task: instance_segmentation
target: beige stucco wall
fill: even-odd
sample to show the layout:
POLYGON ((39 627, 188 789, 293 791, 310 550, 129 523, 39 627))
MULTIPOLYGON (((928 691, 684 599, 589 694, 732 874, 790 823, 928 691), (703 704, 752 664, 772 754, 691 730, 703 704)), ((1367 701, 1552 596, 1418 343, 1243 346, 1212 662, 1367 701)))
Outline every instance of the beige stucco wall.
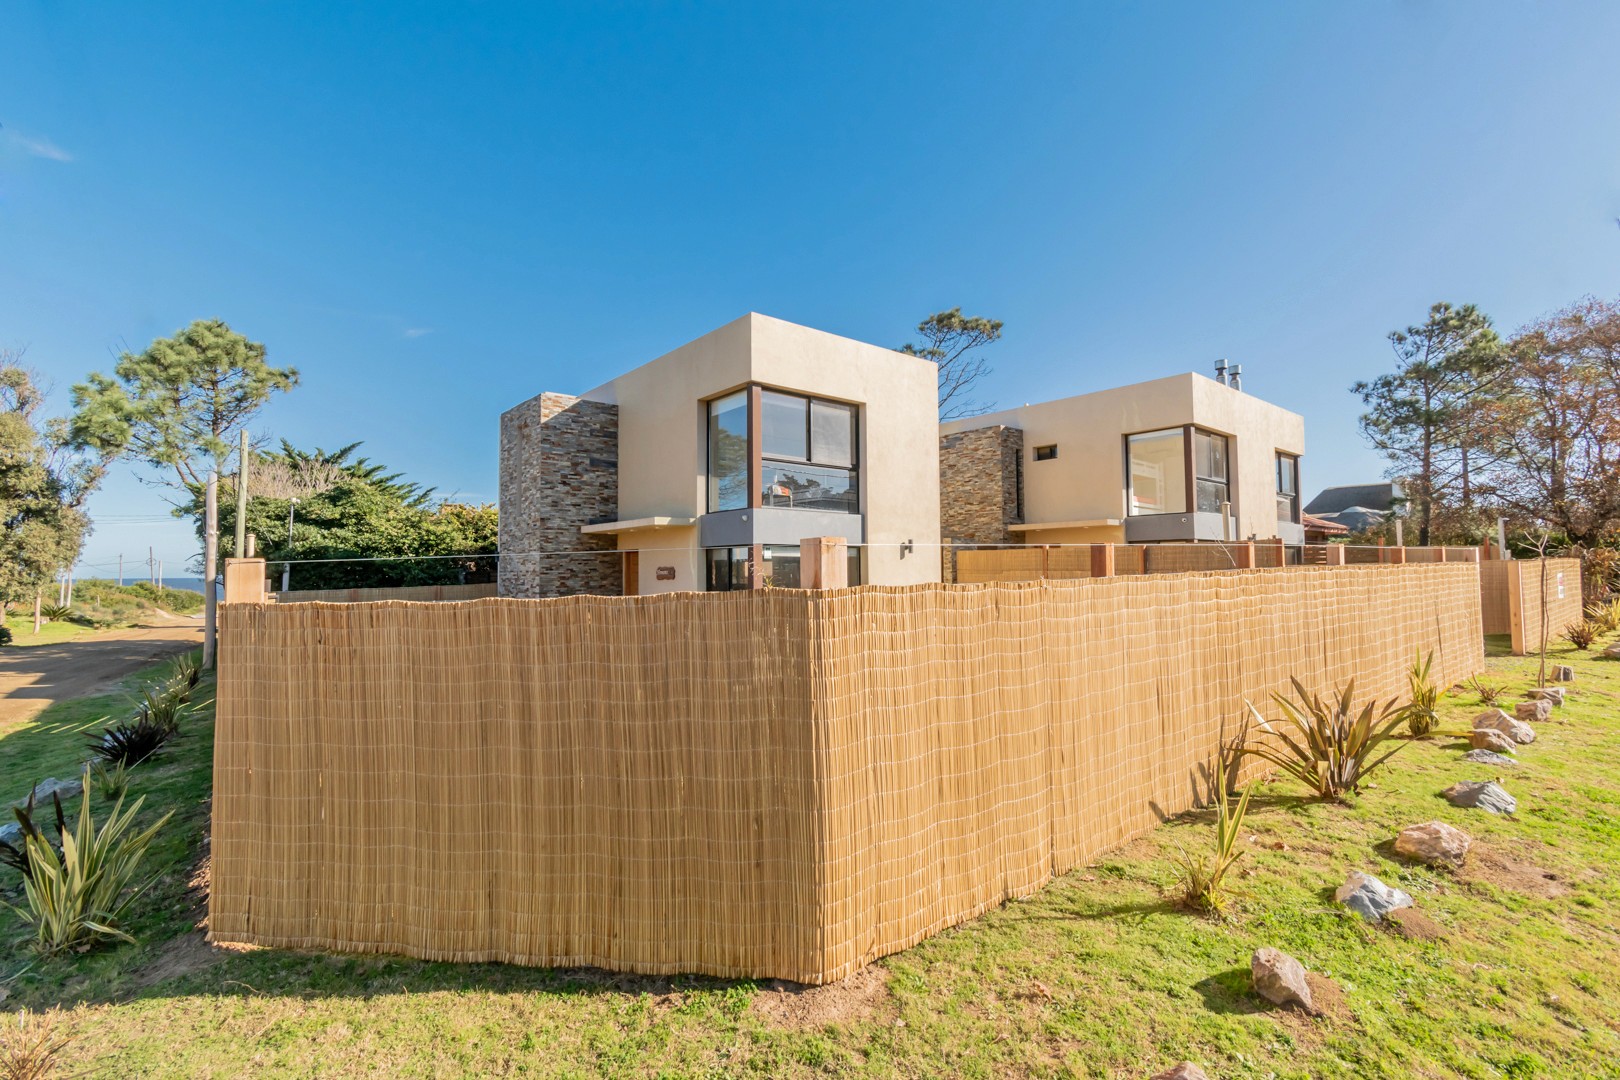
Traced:
MULTIPOLYGON (((860 404, 860 480, 865 533, 867 581, 880 584, 905 584, 939 580, 936 370, 931 363, 892 350, 752 313, 581 395, 585 398, 619 406, 619 521, 658 516, 696 518, 706 511, 706 412, 701 403, 750 382, 860 404), (909 539, 919 546, 903 558, 898 546, 909 539)), ((704 588, 704 564, 697 527, 671 527, 620 534, 619 549, 641 549, 638 581, 643 594, 704 588), (674 581, 657 581, 657 566, 675 566, 674 581)))
MULTIPOLYGON (((1124 443, 1125 435, 1192 424, 1232 437, 1232 486, 1240 536, 1275 537, 1275 452, 1304 453, 1304 422, 1301 416, 1196 374, 1185 374, 944 423, 942 433, 1006 423, 1024 430, 1025 522, 1038 524, 1127 518, 1124 443), (1057 445, 1056 459, 1034 461, 1035 447, 1057 445)), ((1080 533, 1056 530, 1022 533, 1026 543, 1091 542, 1066 538, 1080 533)))

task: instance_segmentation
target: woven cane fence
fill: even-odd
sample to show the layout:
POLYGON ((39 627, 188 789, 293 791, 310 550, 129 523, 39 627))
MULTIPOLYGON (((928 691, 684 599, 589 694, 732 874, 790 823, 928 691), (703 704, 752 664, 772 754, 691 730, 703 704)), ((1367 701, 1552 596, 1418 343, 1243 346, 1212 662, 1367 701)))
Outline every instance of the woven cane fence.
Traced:
POLYGON ((543 965, 589 965, 654 974, 687 972, 825 983, 1019 895, 1207 799, 1209 770, 1222 738, 1235 734, 1246 698, 1260 702, 1293 674, 1322 689, 1354 675, 1363 693, 1394 696, 1416 651, 1434 649, 1438 680, 1462 679, 1481 664, 1479 577, 1473 563, 1263 570, 970 586, 924 586, 446 604, 234 605, 223 608, 209 921, 214 941, 543 965))

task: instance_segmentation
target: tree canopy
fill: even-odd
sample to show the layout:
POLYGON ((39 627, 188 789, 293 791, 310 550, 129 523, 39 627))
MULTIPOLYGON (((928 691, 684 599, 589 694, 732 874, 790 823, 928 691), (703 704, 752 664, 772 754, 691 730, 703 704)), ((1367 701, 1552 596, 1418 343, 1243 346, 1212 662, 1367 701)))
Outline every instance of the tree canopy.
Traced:
POLYGON ((95 373, 73 389, 74 414, 70 430, 76 443, 112 456, 129 455, 161 471, 174 473, 173 486, 192 489, 232 451, 228 438, 250 420, 276 392, 290 391, 300 380, 296 368, 274 368, 267 363, 265 345, 251 341, 218 319, 196 321, 170 337, 155 340, 141 354, 122 353, 111 376, 95 373))
POLYGON ((978 350, 1001 339, 1002 321, 962 315, 961 307, 927 316, 916 328, 923 344, 909 343, 901 346, 898 351, 933 361, 938 367, 938 403, 940 420, 945 420, 981 414, 993 407, 993 403, 983 403, 970 399, 974 387, 990 370, 990 366, 978 350))
POLYGON ((0 606, 28 600, 60 570, 74 565, 90 526, 81 506, 104 474, 103 462, 73 451, 65 422, 58 419, 45 420, 40 414, 45 399, 31 374, 18 363, 16 353, 0 353, 0 606))

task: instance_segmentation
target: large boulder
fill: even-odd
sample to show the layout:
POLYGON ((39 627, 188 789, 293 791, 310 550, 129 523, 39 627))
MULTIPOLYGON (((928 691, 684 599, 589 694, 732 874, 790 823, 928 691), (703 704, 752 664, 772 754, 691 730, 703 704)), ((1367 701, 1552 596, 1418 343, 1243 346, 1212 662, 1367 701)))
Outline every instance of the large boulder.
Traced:
MULTIPOLYGON (((1481 728, 1470 732, 1470 743, 1473 748, 1505 753, 1514 753, 1518 744, 1507 733, 1493 728, 1481 728)), ((1508 720, 1509 724, 1516 724, 1516 721, 1508 720)))
MULTIPOLYGON (((65 780, 49 778, 37 783, 33 789, 33 797, 36 813, 41 808, 49 808, 52 804, 52 795, 56 796, 63 802, 65 811, 68 800, 80 795, 83 790, 82 779, 77 778, 65 780)), ((27 796, 14 802, 15 807, 25 807, 28 802, 27 796)))
POLYGON ((1546 700, 1531 700, 1516 703, 1514 714, 1516 719, 1527 722, 1538 722, 1548 720, 1551 716, 1553 702, 1546 700))
POLYGON ((1516 766, 1520 763, 1514 758, 1486 749, 1474 749, 1464 754, 1462 760, 1473 763, 1488 764, 1498 766, 1516 766))
POLYGON ((1461 782, 1447 789, 1443 794, 1454 805, 1465 808, 1476 808, 1499 814, 1512 814, 1516 812, 1516 800, 1499 785, 1490 781, 1477 782, 1461 782))
MULTIPOLYGON (((1500 709, 1492 709, 1477 716, 1473 723, 1473 730, 1494 730, 1503 734, 1516 743, 1525 744, 1533 742, 1536 737, 1535 730, 1529 724, 1510 716, 1500 709)), ((1546 704, 1544 703, 1526 703, 1530 704, 1546 704)))
POLYGON ((1393 910, 1412 906, 1414 899, 1405 891, 1388 886, 1375 877, 1358 871, 1351 871, 1345 883, 1335 892, 1335 899, 1346 906, 1369 922, 1379 922, 1393 910))
POLYGON ((1279 1005, 1298 1005, 1311 1012, 1315 1009, 1304 968, 1298 960, 1272 947, 1265 947, 1256 951, 1251 958, 1251 974, 1255 992, 1269 1002, 1279 1005))
POLYGON ((1397 836, 1394 846, 1398 854, 1428 865, 1460 866, 1472 843, 1471 836, 1460 830, 1439 820, 1405 828, 1397 836))
POLYGON ((1564 665, 1557 665, 1552 670, 1551 678, 1555 681, 1562 682, 1574 682, 1576 677, 1575 670, 1572 666, 1564 665))

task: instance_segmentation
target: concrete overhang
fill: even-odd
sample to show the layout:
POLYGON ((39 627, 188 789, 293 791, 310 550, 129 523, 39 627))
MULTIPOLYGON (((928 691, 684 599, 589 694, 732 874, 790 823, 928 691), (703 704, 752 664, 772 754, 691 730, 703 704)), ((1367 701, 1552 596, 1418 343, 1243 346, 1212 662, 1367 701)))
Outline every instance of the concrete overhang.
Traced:
POLYGON ((698 520, 694 517, 660 516, 649 517, 581 526, 580 532, 587 535, 616 534, 642 530, 694 526, 698 520))

